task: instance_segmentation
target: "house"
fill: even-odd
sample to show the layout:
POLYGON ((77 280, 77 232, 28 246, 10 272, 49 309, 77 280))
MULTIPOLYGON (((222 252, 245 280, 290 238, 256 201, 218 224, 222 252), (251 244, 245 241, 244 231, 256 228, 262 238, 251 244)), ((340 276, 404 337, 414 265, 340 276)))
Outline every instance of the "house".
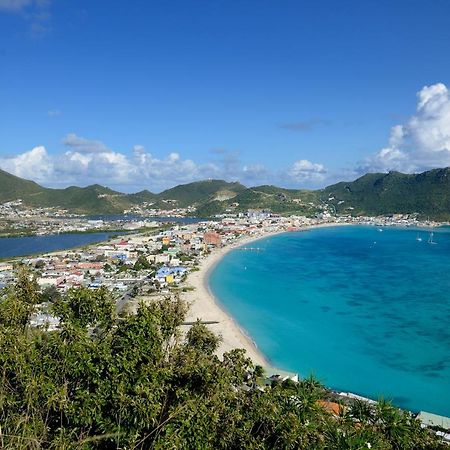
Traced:
POLYGON ((170 255, 168 254, 159 254, 161 255, 156 255, 155 259, 155 263, 157 263, 168 264, 170 260, 170 255))
POLYGON ((291 372, 286 371, 271 367, 263 367, 264 374, 262 382, 263 386, 270 386, 274 382, 280 383, 285 381, 290 380, 294 382, 298 382, 299 378, 297 373, 291 372))
POLYGON ((203 236, 203 242, 207 245, 212 245, 216 246, 216 247, 221 245, 221 236, 219 233, 215 232, 205 232, 203 236))
POLYGON ((10 271, 13 270, 13 265, 9 263, 2 263, 4 264, 0 264, 0 272, 6 271, 10 271))
POLYGON ((329 401, 321 400, 317 400, 317 404, 327 411, 333 415, 338 416, 342 415, 342 414, 345 410, 344 406, 338 403, 329 401))
POLYGON ((38 285, 43 288, 51 286, 56 286, 65 280, 61 277, 57 276, 43 276, 36 279, 38 285))
POLYGON ((415 417, 421 421, 423 427, 430 428, 428 427, 433 427, 434 429, 439 428, 440 430, 435 433, 446 442, 450 442, 450 418, 443 416, 422 411, 415 417))
POLYGON ((420 420, 424 426, 428 427, 432 426, 437 427, 450 431, 450 418, 443 416, 423 411, 420 411, 416 418, 420 420))
POLYGON ((49 331, 53 331, 58 329, 60 322, 59 318, 55 317, 50 314, 42 312, 38 312, 31 316, 29 323, 31 327, 40 328, 44 328, 49 331))
POLYGON ((164 266, 157 271, 155 278, 161 283, 166 283, 170 284, 175 282, 176 283, 180 281, 182 276, 186 273, 187 269, 183 267, 170 267, 164 266))

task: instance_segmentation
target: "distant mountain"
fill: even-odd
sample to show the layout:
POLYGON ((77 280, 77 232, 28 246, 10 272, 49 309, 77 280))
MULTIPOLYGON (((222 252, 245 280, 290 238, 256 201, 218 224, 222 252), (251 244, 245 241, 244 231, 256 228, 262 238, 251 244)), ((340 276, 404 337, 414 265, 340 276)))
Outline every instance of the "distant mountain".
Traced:
POLYGON ((245 211, 249 209, 266 209, 276 213, 293 213, 309 215, 313 214, 317 212, 317 203, 318 197, 315 191, 287 189, 266 185, 264 186, 253 187, 242 190, 234 197, 226 200, 206 202, 198 208, 198 215, 205 216, 221 213, 228 211, 245 211))
POLYGON ((36 183, 32 181, 25 180, 0 169, 0 201, 5 202, 14 200, 23 196, 26 197, 31 196, 40 192, 44 189, 36 183))
POLYGON ((69 210, 71 212, 83 214, 112 214, 120 212, 134 204, 133 199, 129 199, 127 195, 96 184, 82 188, 73 186, 63 189, 52 189, 43 187, 31 181, 25 180, 0 170, 0 202, 5 202, 20 199, 27 205, 37 207, 58 207, 69 210))
POLYGON ((341 182, 319 191, 319 196, 322 201, 332 204, 338 213, 350 213, 354 215, 381 215, 399 213, 417 213, 423 218, 428 216, 433 219, 446 220, 450 219, 450 168, 430 170, 419 174, 405 174, 397 172, 367 174, 352 182, 341 182))
POLYGON ((133 203, 138 204, 140 204, 144 202, 151 203, 155 201, 158 197, 157 194, 152 193, 148 190, 144 190, 133 194, 128 194, 127 196, 129 200, 133 203))
POLYGON ((157 194, 145 190, 132 194, 126 194, 115 191, 97 184, 81 188, 73 186, 63 189, 53 189, 43 187, 34 182, 19 178, 0 169, 0 203, 20 199, 27 205, 37 207, 60 207, 74 213, 85 214, 118 214, 137 205, 153 203, 153 207, 162 209, 183 208, 189 206, 199 207, 210 202, 221 201, 235 197, 239 193, 248 189, 239 183, 231 183, 221 180, 209 180, 180 185, 157 194))
POLYGON ((248 189, 243 185, 237 182, 228 182, 221 180, 213 180, 193 182, 188 184, 180 185, 164 191, 158 195, 158 200, 175 200, 177 205, 180 207, 184 207, 216 201, 223 201, 233 198, 240 193, 248 189))
POLYGON ((155 207, 163 209, 182 208, 193 205, 197 216, 206 217, 225 212, 238 212, 250 209, 269 209, 275 213, 312 215, 324 209, 342 214, 363 215, 382 215, 398 213, 416 213, 423 218, 428 216, 433 219, 444 220, 450 219, 450 168, 432 170, 419 174, 404 174, 397 172, 367 174, 351 182, 341 182, 320 190, 303 190, 287 189, 266 185, 248 188, 239 183, 220 180, 209 180, 180 185, 157 194, 152 193, 147 190, 132 194, 124 194, 99 185, 93 185, 82 188, 73 186, 63 189, 50 189, 0 170, 0 203, 21 198, 26 205, 38 207, 59 207, 79 214, 115 214, 144 203, 152 203, 155 207))

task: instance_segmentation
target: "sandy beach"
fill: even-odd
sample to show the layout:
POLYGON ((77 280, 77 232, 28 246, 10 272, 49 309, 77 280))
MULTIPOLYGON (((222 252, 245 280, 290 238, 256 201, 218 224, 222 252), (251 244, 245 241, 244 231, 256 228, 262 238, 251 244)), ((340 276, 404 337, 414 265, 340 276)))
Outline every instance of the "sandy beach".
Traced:
POLYGON ((226 352, 236 348, 242 348, 246 350, 247 356, 251 358, 254 363, 263 366, 268 366, 269 363, 258 349, 256 345, 243 329, 240 328, 233 318, 220 307, 216 299, 212 294, 208 285, 208 277, 210 272, 214 267, 229 251, 240 246, 251 242, 277 233, 268 234, 245 238, 241 239, 233 245, 213 250, 212 253, 202 260, 199 267, 199 271, 193 272, 188 276, 188 284, 192 286, 194 290, 183 294, 183 298, 190 304, 186 319, 188 321, 194 321, 198 319, 205 321, 215 321, 219 323, 215 324, 208 324, 209 329, 221 337, 221 341, 217 353, 220 358, 226 352))
MULTIPOLYGON (((251 358, 255 365, 270 366, 271 364, 257 347, 255 342, 251 338, 221 306, 210 290, 208 284, 208 277, 210 272, 219 261, 230 251, 236 248, 257 240, 283 233, 286 231, 277 232, 261 234, 242 238, 232 245, 213 250, 212 253, 202 260, 199 267, 200 271, 192 272, 188 277, 188 284, 194 288, 194 290, 183 294, 183 298, 190 304, 186 319, 188 321, 194 321, 198 319, 205 321, 215 321, 219 323, 215 324, 207 324, 210 329, 222 338, 219 348, 217 353, 220 357, 223 353, 236 348, 242 348, 246 350, 247 356, 251 358)), ((330 223, 304 227, 297 231, 306 231, 314 228, 332 226, 347 225, 343 224, 330 223)))

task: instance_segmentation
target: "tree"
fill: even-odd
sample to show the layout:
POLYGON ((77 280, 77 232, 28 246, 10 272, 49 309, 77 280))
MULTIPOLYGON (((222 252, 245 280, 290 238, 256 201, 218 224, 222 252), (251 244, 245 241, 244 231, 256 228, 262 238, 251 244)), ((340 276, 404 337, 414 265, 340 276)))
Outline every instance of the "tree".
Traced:
POLYGON ((151 265, 147 259, 144 255, 140 255, 132 268, 137 271, 143 270, 147 270, 151 268, 151 265))
MULTIPOLYGON (((106 289, 91 290, 82 288, 65 293, 54 305, 54 312, 62 321, 61 329, 50 332, 29 328, 21 322, 19 327, 7 322, 8 297, 0 302, 0 421, 0 445, 2 449, 89 449, 214 449, 363 449, 369 443, 373 449, 446 449, 431 432, 421 428, 411 416, 383 403, 375 408, 373 421, 362 421, 362 414, 354 412, 342 417, 334 417, 317 403, 328 395, 326 389, 312 378, 296 383, 281 383, 262 392, 244 385, 249 373, 259 373, 243 350, 237 349, 225 353, 221 359, 215 354, 219 339, 199 320, 186 333, 181 330, 187 307, 177 296, 146 304, 141 303, 136 313, 115 317, 113 303, 106 289)), ((17 304, 33 306, 33 300, 39 298, 27 276, 19 282, 17 293, 13 290, 8 294, 17 304)))
POLYGON ((98 289, 92 290, 85 287, 70 289, 64 297, 54 303, 53 307, 53 311, 57 316, 61 318, 62 322, 82 328, 99 326, 104 327, 112 324, 115 317, 115 305, 108 290, 104 286, 98 289))
POLYGON ((187 345, 207 355, 212 355, 216 350, 219 344, 220 340, 214 333, 212 333, 198 318, 197 321, 192 325, 187 334, 187 345))
POLYGON ((0 325, 24 330, 28 322, 31 315, 35 309, 35 305, 41 302, 41 298, 36 281, 32 278, 28 270, 22 267, 18 273, 17 280, 12 288, 7 289, 7 294, 0 303, 0 325))
POLYGON ((56 286, 52 285, 45 288, 42 293, 42 301, 47 302, 53 303, 61 299, 61 294, 56 287, 56 286))

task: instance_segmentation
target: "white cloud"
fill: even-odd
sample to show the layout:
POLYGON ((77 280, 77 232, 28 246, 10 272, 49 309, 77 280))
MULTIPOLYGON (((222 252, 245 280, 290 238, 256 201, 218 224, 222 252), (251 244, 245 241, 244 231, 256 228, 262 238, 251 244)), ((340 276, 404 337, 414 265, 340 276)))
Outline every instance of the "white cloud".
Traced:
POLYGON ((73 151, 84 153, 100 153, 111 152, 111 150, 102 142, 98 140, 92 140, 88 139, 78 136, 74 133, 70 133, 63 138, 62 143, 73 151))
POLYGON ((43 146, 36 147, 29 151, 7 158, 0 158, 0 167, 5 170, 21 177, 34 180, 45 186, 56 187, 65 187, 71 185, 85 185, 97 183, 128 192, 147 189, 157 192, 172 186, 210 178, 225 179, 229 181, 239 181, 246 185, 273 184, 292 187, 303 187, 308 184, 315 185, 324 179, 326 171, 323 165, 304 160, 296 161, 288 170, 276 171, 268 169, 261 164, 241 164, 238 153, 225 151, 217 161, 200 163, 184 158, 178 152, 172 152, 163 158, 156 158, 141 145, 135 145, 130 153, 114 151, 101 141, 85 138, 72 133, 64 137, 62 141, 65 150, 57 154, 49 154, 43 146))
POLYGON ((20 177, 33 180, 39 182, 47 182, 50 178, 51 180, 54 169, 54 165, 46 150, 43 146, 37 146, 31 150, 23 153, 11 158, 0 158, 0 165, 1 168, 20 177))
POLYGON ((400 124, 393 127, 390 134, 389 145, 379 151, 373 156, 364 161, 359 172, 396 170, 407 172, 416 172, 450 165, 450 94, 448 89, 442 82, 433 85, 423 87, 417 94, 418 99, 416 114, 409 119, 405 124, 400 124))
POLYGON ((287 174, 292 180, 298 183, 310 182, 315 183, 320 182, 324 180, 327 172, 323 164, 314 163, 308 160, 303 159, 294 162, 292 166, 288 169, 287 174))

